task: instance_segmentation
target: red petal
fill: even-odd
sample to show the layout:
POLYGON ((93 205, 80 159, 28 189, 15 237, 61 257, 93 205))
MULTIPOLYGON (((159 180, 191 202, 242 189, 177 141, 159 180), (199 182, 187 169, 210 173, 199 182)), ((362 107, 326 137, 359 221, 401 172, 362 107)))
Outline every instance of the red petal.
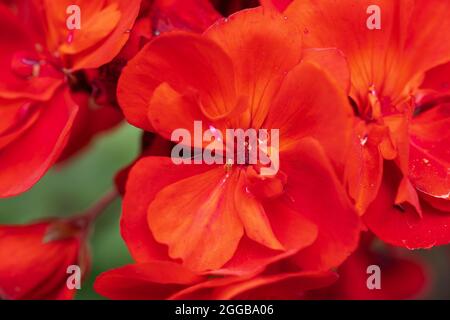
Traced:
POLYGON ((448 76, 450 73, 450 62, 445 64, 441 65, 429 70, 426 74, 423 82, 420 88, 427 89, 431 89, 444 94, 450 94, 450 81, 448 76))
POLYGON ((277 200, 269 200, 264 203, 264 208, 275 236, 287 250, 283 252, 276 251, 260 245, 246 237, 242 239, 236 252, 230 261, 222 268, 212 273, 217 274, 247 275, 248 274, 264 268, 268 265, 275 262, 286 258, 313 244, 317 237, 318 233, 318 229, 316 225, 299 213, 288 207, 284 198, 277 200))
POLYGON ((346 155, 346 144, 349 140, 353 116, 351 108, 344 93, 339 90, 325 73, 313 64, 305 62, 300 64, 287 74, 275 99, 272 103, 270 111, 264 124, 265 127, 279 129, 280 135, 280 150, 303 137, 313 137, 321 143, 332 160, 341 169, 346 155))
POLYGON ((31 76, 33 64, 38 64, 39 59, 35 50, 33 37, 24 27, 21 21, 11 13, 11 11, 2 4, 0 4, 0 42, 2 49, 0 52, 0 68, 2 71, 0 85, 0 97, 8 99, 25 98, 29 98, 41 100, 48 100, 62 83, 62 75, 56 78, 52 77, 31 76), (28 73, 23 75, 19 72, 21 67, 29 69, 28 73))
POLYGON ((351 70, 352 86, 352 96, 362 108, 367 101, 366 99, 370 86, 374 85, 379 97, 388 97, 395 103, 409 94, 407 84, 418 86, 418 77, 427 70, 437 65, 447 62, 450 54, 450 47, 449 34, 445 31, 450 29, 450 20, 446 17, 450 9, 450 4, 446 1, 435 1, 421 0, 413 1, 401 0, 397 1, 385 0, 374 1, 370 0, 355 1, 351 0, 335 1, 330 0, 320 1, 307 0, 293 2, 285 12, 289 19, 295 20, 304 30, 304 39, 306 47, 335 47, 341 49, 348 58, 351 70), (370 16, 366 10, 372 5, 380 6, 381 13, 381 30, 370 30, 365 23, 370 16), (349 38, 349 34, 355 35, 349 38))
POLYGON ((282 12, 286 9, 293 0, 260 0, 261 5, 265 6, 269 8, 273 7, 282 12))
POLYGON ((239 242, 243 235, 243 227, 234 200, 234 194, 238 181, 238 172, 234 171, 227 174, 223 166, 217 166, 204 173, 181 180, 166 187, 159 192, 148 208, 148 220, 149 226, 156 240, 169 246, 169 256, 174 259, 181 258, 185 266, 193 270, 202 271, 220 268, 232 257, 236 250, 239 242))
POLYGON ((297 211, 317 225, 318 229, 318 237, 314 244, 296 254, 295 260, 300 266, 309 269, 327 270, 338 265, 344 261, 356 247, 359 239, 360 225, 359 219, 350 202, 329 161, 319 143, 313 139, 302 139, 288 150, 281 152, 280 157, 282 170, 289 176, 285 191, 291 200, 291 206, 297 211))
POLYGON ((419 294, 424 292, 428 279, 425 266, 420 260, 395 251, 390 247, 386 253, 381 253, 373 251, 362 245, 338 270, 339 276, 339 280, 332 286, 319 291, 314 294, 315 298, 326 299, 373 300, 377 299, 388 300, 411 299, 418 298, 419 294), (367 279, 371 275, 367 273, 367 268, 372 265, 376 265, 380 267, 381 271, 381 289, 371 290, 367 287, 367 279))
POLYGON ((123 117, 120 111, 115 107, 108 105, 97 105, 88 94, 83 92, 84 93, 72 93, 72 97, 79 107, 79 110, 75 119, 70 135, 68 143, 64 149, 63 154, 59 157, 58 162, 60 163, 75 155, 89 144, 95 136, 114 127, 119 124, 123 117))
MULTIPOLYGON (((132 28, 139 12, 141 0, 115 0, 111 2, 116 4, 121 17, 114 29, 107 37, 105 36, 99 44, 75 56, 73 60, 72 70, 78 70, 84 68, 96 68, 111 61, 121 50, 130 36, 130 31, 132 28)), ((98 11, 92 19, 102 19, 98 11)), ((86 1, 87 4, 94 3, 91 1, 86 1)), ((107 24, 110 22, 104 22, 107 24)))
POLYGON ((449 148, 450 142, 450 104, 442 104, 422 113, 413 119, 410 134, 410 147, 409 170, 410 178, 415 187, 420 191, 434 197, 449 200, 450 198, 450 181, 449 177, 450 159, 450 152, 449 148))
POLYGON ((129 174, 123 204, 123 211, 121 221, 121 233, 134 259, 139 262, 147 262, 151 260, 157 259, 161 260, 168 259, 167 247, 157 243, 154 239, 147 222, 147 209, 159 191, 165 187, 179 180, 196 175, 212 168, 208 166, 194 165, 174 165, 171 159, 167 157, 148 157, 140 160, 134 165, 129 174))
POLYGON ((267 276, 262 276, 233 285, 228 286, 215 292, 217 299, 255 300, 285 300, 290 299, 295 300, 303 298, 306 291, 312 290, 328 286, 337 280, 337 275, 330 272, 319 273, 309 272, 296 272, 294 273, 284 273, 267 276))
MULTIPOLYGON (((189 131, 192 136, 194 133, 194 121, 202 121, 202 125, 207 125, 211 122, 204 116, 193 95, 182 95, 176 91, 167 83, 163 83, 155 89, 151 100, 149 104, 148 118, 155 131, 166 139, 171 140, 172 133, 176 130, 181 128, 189 131)), ((180 141, 173 141, 178 143, 180 141)))
POLYGON ((215 10, 210 1, 206 0, 156 0, 151 11, 152 19, 155 23, 154 29, 158 32, 162 32, 171 31, 175 29, 192 31, 201 33, 202 32, 216 21, 221 18, 220 14, 215 10))
POLYGON ((250 110, 242 116, 241 123, 238 127, 245 128, 250 126, 257 129, 261 126, 270 108, 274 96, 278 90, 285 73, 294 67, 301 59, 301 39, 297 35, 297 30, 290 21, 285 19, 282 15, 272 10, 265 10, 260 7, 239 12, 217 23, 205 32, 205 36, 215 41, 229 55, 233 62, 236 79, 236 89, 238 94, 244 95, 247 101, 244 105, 249 106, 250 110))
POLYGON ((276 250, 284 250, 283 246, 275 235, 268 217, 263 206, 257 198, 250 192, 246 186, 246 173, 242 170, 240 173, 239 180, 236 187, 234 198, 236 209, 244 227, 246 235, 251 239, 269 248, 276 250))
POLYGON ((175 263, 160 261, 154 261, 144 264, 129 265, 103 273, 97 277, 94 286, 96 292, 110 299, 128 299, 132 300, 165 299, 189 285, 201 280, 201 278, 190 271, 175 263))
POLYGON ((166 82, 176 91, 183 95, 189 92, 198 93, 205 108, 210 111, 215 105, 219 114, 226 114, 234 105, 235 96, 234 79, 232 63, 230 59, 217 44, 198 35, 179 32, 174 32, 157 38, 145 47, 128 64, 124 69, 118 85, 118 99, 128 121, 132 124, 147 130, 153 129, 147 119, 148 106, 154 91, 161 83, 166 82))
POLYGON ((349 92, 351 83, 350 75, 350 71, 349 67, 348 62, 342 51, 338 49, 334 48, 310 48, 303 50, 303 57, 302 61, 311 62, 321 67, 322 70, 326 72, 336 81, 336 85, 340 86, 344 90, 345 94, 349 92))
POLYGON ((355 124, 355 128, 348 154, 348 160, 345 169, 345 180, 348 187, 348 191, 355 203, 355 208, 360 215, 364 214, 370 203, 375 199, 381 184, 383 169, 383 159, 379 149, 379 139, 363 121, 356 120, 355 124))
MULTIPOLYGON (((66 272, 68 266, 78 263, 78 254, 80 246, 79 240, 72 238, 44 243, 44 237, 49 225, 48 223, 39 223, 25 226, 0 226, 0 292, 5 295, 7 299, 53 299, 62 298, 59 293, 66 288, 67 273, 66 272)), ((70 298, 66 294, 65 298, 70 298)))
POLYGON ((43 110, 39 118, 33 126, 28 131, 15 141, 4 148, 0 150, 0 197, 6 197, 16 195, 29 189, 41 178, 57 159, 66 144, 70 130, 77 112, 78 108, 71 99, 67 91, 61 91, 47 104, 42 106, 43 110))
POLYGON ((398 186, 401 179, 401 175, 397 168, 391 163, 385 164, 385 173, 383 179, 383 183, 376 199, 368 209, 363 218, 367 226, 380 238, 384 241, 397 246, 407 247, 411 249, 424 248, 430 248, 437 245, 446 244, 450 242, 450 214, 438 210, 423 202, 421 204, 423 212, 423 217, 418 216, 415 210, 409 205, 404 206, 402 209, 394 206, 398 186))

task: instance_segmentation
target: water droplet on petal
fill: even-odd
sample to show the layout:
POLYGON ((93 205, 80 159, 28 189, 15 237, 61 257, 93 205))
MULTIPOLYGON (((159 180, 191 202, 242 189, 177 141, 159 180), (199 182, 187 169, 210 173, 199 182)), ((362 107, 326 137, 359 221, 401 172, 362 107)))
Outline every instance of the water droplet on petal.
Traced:
POLYGON ((360 142, 361 146, 365 146, 365 144, 366 144, 368 140, 368 136, 366 134, 365 136, 360 138, 360 142))
POLYGON ((74 31, 72 30, 70 30, 67 37, 66 42, 70 44, 73 42, 74 38, 74 31))

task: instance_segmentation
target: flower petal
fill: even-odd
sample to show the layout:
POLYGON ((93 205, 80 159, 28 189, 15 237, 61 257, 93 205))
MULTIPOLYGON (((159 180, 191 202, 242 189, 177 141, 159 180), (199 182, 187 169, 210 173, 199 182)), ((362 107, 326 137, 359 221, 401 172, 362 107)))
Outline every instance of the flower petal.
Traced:
POLYGON ((297 35, 297 30, 290 21, 285 19, 281 14, 273 10, 266 10, 260 7, 241 11, 225 19, 218 22, 205 32, 205 36, 219 44, 233 61, 236 78, 236 91, 246 96, 247 100, 246 105, 250 106, 249 112, 245 113, 241 120, 240 128, 252 127, 258 129, 262 124, 271 105, 272 100, 280 85, 285 73, 295 66, 301 60, 301 39, 297 35))
POLYGON ((153 21, 156 21, 154 28, 158 33, 176 30, 187 30, 201 33, 216 21, 222 17, 214 8, 209 0, 156 0, 153 6, 151 14, 153 21))
POLYGON ((147 211, 150 204, 155 198, 156 194, 165 187, 179 180, 196 175, 211 169, 209 166, 193 165, 175 165, 169 157, 146 157, 139 160, 132 168, 127 179, 126 188, 123 204, 123 210, 121 220, 121 234, 127 245, 134 259, 138 262, 144 263, 155 259, 162 260, 168 260, 167 247, 156 242, 148 226, 147 219, 147 211))
POLYGON ((345 260, 356 247, 359 239, 360 227, 360 221, 350 202, 344 189, 337 177, 330 162, 326 156, 323 149, 315 139, 305 138, 298 142, 289 149, 280 153, 281 167, 288 177, 288 181, 285 188, 285 192, 290 199, 290 206, 317 225, 318 229, 318 236, 314 244, 299 252, 295 257, 296 263, 308 270, 325 270, 337 266, 345 260))
POLYGON ((0 293, 4 294, 6 299, 56 299, 60 290, 66 288, 67 273, 66 272, 68 266, 77 264, 80 245, 80 241, 74 238, 44 243, 43 239, 49 223, 35 223, 35 224, 20 226, 0 226, 0 293))
POLYGON ((39 180, 57 159, 63 150, 69 137, 69 133, 78 110, 78 106, 73 102, 68 92, 61 90, 51 101, 46 104, 41 106, 43 109, 38 120, 28 131, 20 136, 17 140, 0 150, 0 198, 16 195, 29 189, 39 180))
POLYGON ((235 94, 233 69, 231 60, 219 46, 212 41, 198 35, 181 32, 173 32, 158 37, 141 50, 128 64, 124 69, 119 81, 118 90, 118 99, 128 121, 134 125, 151 131, 152 127, 147 118, 149 104, 155 90, 161 83, 166 82, 176 91, 183 95, 188 92, 197 93, 204 108, 214 115, 225 114, 235 107, 235 94))
MULTIPOLYGON (((74 56, 73 63, 71 67, 72 70, 86 69, 91 68, 96 68, 109 62, 115 57, 117 56, 129 38, 131 30, 138 15, 140 6, 141 0, 115 0, 111 2, 116 4, 119 12, 121 13, 121 17, 113 31, 106 37, 96 45, 89 49, 79 54, 74 56)), ((102 20, 101 14, 97 12, 94 18, 102 20)), ((88 3, 92 3, 92 1, 85 1, 88 3)), ((109 20, 106 24, 112 23, 109 20)))
POLYGON ((232 257, 236 250, 239 242, 243 235, 243 226, 235 207, 234 197, 234 191, 238 182, 238 172, 227 173, 222 165, 204 173, 181 180, 166 187, 159 192, 148 208, 148 224, 156 240, 169 246, 169 256, 174 259, 181 258, 185 266, 193 270, 202 271, 220 268, 232 257))
POLYGON ((379 139, 376 134, 367 127, 365 123, 356 119, 355 128, 349 150, 347 163, 345 169, 345 180, 349 194, 354 201, 357 212, 362 216, 371 202, 375 199, 381 184, 383 169, 383 159, 379 149, 379 139))
POLYGON ((243 300, 286 300, 291 299, 296 300, 302 298, 306 291, 312 290, 328 286, 334 282, 339 277, 335 274, 330 272, 296 272, 292 273, 282 273, 273 275, 261 276, 254 278, 250 280, 227 286, 222 289, 216 290, 215 297, 222 300, 228 299, 243 300))
POLYGON ((288 73, 272 105, 264 125, 267 128, 280 129, 280 150, 303 137, 313 137, 320 142, 333 162, 342 169, 346 154, 346 145, 350 137, 353 115, 351 108, 343 91, 338 88, 327 74, 314 64, 307 62, 303 62, 288 73))
POLYGON ((34 37, 24 27, 21 21, 11 13, 11 11, 2 4, 0 4, 0 41, 2 48, 0 52, 0 68, 2 71, 0 78, 0 97, 7 99, 30 98, 44 101, 50 99, 63 80, 62 73, 60 77, 40 76, 32 76, 34 65, 39 65, 40 70, 45 67, 39 63, 39 59, 34 46, 34 37), (24 74, 21 73, 21 69, 24 69, 24 74))
POLYGON ((273 232, 270 222, 266 214, 263 206, 250 191, 246 188, 246 182, 245 173, 241 172, 235 193, 234 197, 236 209, 244 226, 246 235, 251 239, 274 250, 284 250, 284 248, 273 232))
POLYGON ((178 264, 170 262, 156 260, 143 264, 129 265, 102 273, 96 279, 94 286, 96 292, 110 299, 131 300, 147 300, 166 299, 171 295, 187 286, 199 281, 201 277, 195 274, 178 264))
POLYGON ((402 177, 398 169, 391 163, 386 163, 382 186, 376 199, 368 209, 363 218, 368 228, 384 241, 397 246, 406 247, 410 249, 429 248, 438 245, 448 244, 450 241, 450 214, 438 210, 423 202, 421 204, 423 213, 422 218, 418 215, 413 207, 408 205, 401 207, 394 206, 397 189, 402 177))
POLYGON ((361 108, 367 103, 366 99, 371 86, 374 85, 379 97, 389 97, 391 101, 395 103, 409 94, 408 85, 418 85, 417 77, 427 70, 433 67, 448 61, 450 54, 450 46, 449 35, 447 31, 450 27, 450 20, 446 17, 450 9, 450 3, 443 1, 419 0, 415 1, 401 0, 397 1, 383 0, 374 1, 370 0, 355 1, 351 0, 335 1, 331 0, 319 1, 307 0, 293 2, 288 8, 285 13, 289 18, 297 22, 304 31, 304 38, 305 46, 313 48, 320 47, 335 47, 341 49, 348 58, 351 71, 352 85, 352 96, 361 108), (366 22, 373 12, 367 11, 373 5, 379 6, 381 13, 381 30, 372 30, 367 27, 366 22), (348 34, 354 35, 349 39, 348 34))
POLYGON ((450 152, 449 148, 450 142, 450 134, 448 128, 450 128, 450 104, 442 104, 434 107, 427 111, 423 112, 413 119, 410 132, 410 144, 409 173, 411 181, 418 190, 431 196, 448 200, 450 199, 450 152))

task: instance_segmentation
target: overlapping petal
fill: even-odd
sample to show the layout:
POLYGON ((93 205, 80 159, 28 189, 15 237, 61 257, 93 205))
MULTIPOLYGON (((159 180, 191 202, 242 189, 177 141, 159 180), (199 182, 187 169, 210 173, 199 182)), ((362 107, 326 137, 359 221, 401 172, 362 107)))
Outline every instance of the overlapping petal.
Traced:
POLYGON ((71 128, 77 112, 78 106, 74 103, 69 94, 66 90, 60 90, 54 98, 48 103, 38 103, 38 108, 42 108, 39 119, 24 132, 14 141, 0 150, 0 197, 6 197, 15 195, 25 191, 32 187, 45 173, 58 158, 67 142, 71 128))

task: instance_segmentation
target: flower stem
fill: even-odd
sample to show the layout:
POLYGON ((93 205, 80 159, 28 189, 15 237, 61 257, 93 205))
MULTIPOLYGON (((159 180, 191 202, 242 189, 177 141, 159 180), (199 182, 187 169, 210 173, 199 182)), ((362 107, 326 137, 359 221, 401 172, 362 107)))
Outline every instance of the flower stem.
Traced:
POLYGON ((106 209, 109 205, 119 197, 119 194, 115 188, 114 188, 108 192, 102 197, 91 207, 86 211, 85 211, 83 215, 87 220, 90 224, 91 223, 97 219, 106 209))

